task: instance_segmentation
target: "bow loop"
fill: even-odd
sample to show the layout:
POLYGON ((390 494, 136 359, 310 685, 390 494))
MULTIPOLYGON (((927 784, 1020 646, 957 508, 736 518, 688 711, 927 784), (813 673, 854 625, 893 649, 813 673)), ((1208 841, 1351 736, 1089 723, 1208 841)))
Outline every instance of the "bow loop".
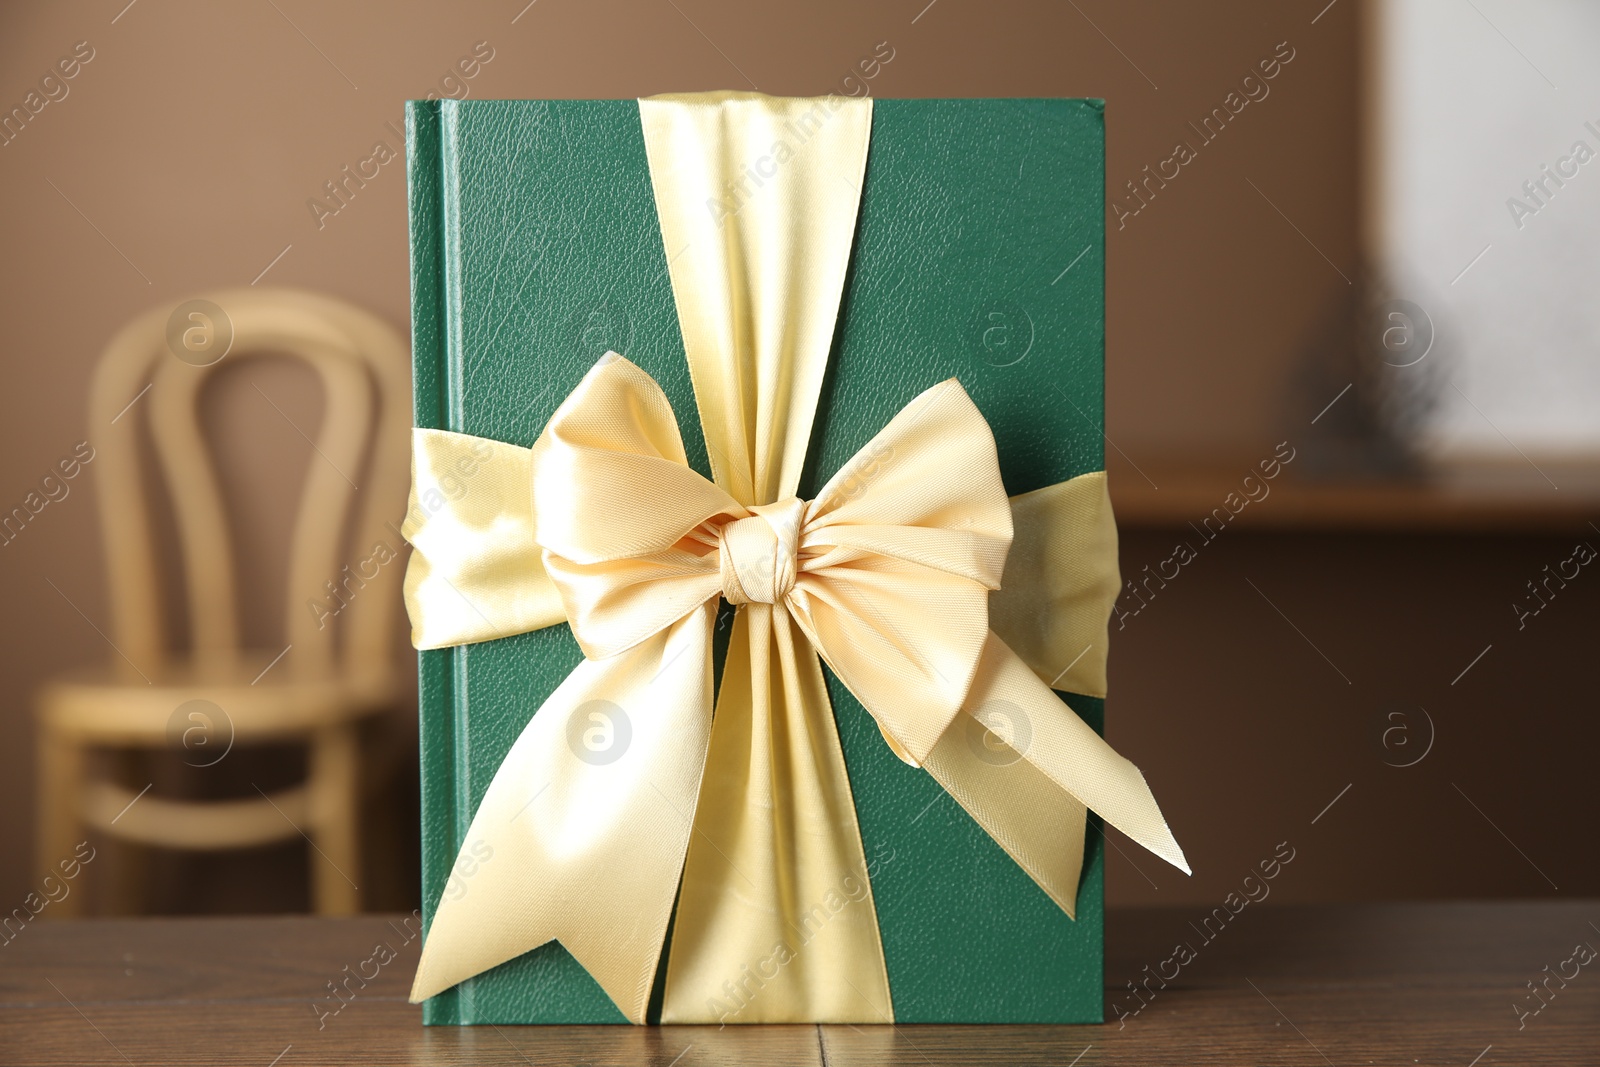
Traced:
MULTIPOLYGON (((956 379, 951 378, 924 391, 910 402, 826 483, 811 508, 803 548, 814 553, 820 546, 896 557, 973 581, 990 590, 998 589, 1013 534, 1011 510, 1001 475, 992 433, 984 417, 956 379)), ((813 571, 831 565, 835 560, 815 560, 813 571)))
POLYGON ((728 494, 689 467, 670 402, 652 377, 625 359, 610 352, 595 365, 557 411, 532 450, 531 475, 534 539, 542 549, 544 569, 559 593, 574 634, 587 659, 604 659, 632 648, 715 597, 721 585, 715 526, 725 518, 742 518, 749 513, 728 494))
POLYGON ((606 563, 670 550, 708 519, 723 514, 741 518, 746 511, 724 491, 689 468, 676 419, 666 395, 648 374, 621 356, 607 352, 586 375, 558 409, 531 451, 535 539, 547 552, 579 564, 606 563))
POLYGON ((905 762, 920 766, 959 712, 967 696, 988 631, 988 592, 998 586, 1012 535, 1011 517, 991 432, 965 390, 952 378, 915 397, 829 481, 812 505, 801 543, 800 575, 788 604, 798 623, 830 667, 875 718, 887 742, 905 762))

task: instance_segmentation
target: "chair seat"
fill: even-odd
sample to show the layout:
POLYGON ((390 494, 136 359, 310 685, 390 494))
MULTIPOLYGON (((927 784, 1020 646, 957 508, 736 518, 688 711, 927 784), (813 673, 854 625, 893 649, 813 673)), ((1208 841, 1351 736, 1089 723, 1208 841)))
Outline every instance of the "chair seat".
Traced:
POLYGON ((235 660, 182 661, 144 672, 149 682, 120 663, 90 667, 58 675, 41 689, 38 709, 42 724, 58 734, 93 744, 154 746, 167 745, 175 713, 182 705, 195 700, 209 701, 223 712, 235 743, 288 740, 377 712, 394 703, 400 694, 396 679, 388 673, 308 675, 273 661, 275 653, 246 651, 235 660))
POLYGON ((106 781, 87 781, 80 798, 79 816, 85 824, 109 836, 146 845, 189 850, 213 850, 251 848, 297 838, 305 826, 314 826, 315 809, 306 786, 291 787, 274 794, 223 800, 173 800, 137 792, 106 781))

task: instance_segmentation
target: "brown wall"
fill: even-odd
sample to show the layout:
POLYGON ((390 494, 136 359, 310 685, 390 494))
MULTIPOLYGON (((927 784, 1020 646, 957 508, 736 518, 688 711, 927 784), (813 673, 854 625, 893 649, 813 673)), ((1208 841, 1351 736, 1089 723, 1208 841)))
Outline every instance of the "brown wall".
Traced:
MULTIPOLYGON (((389 163, 342 211, 318 224, 306 204, 329 178, 397 138, 403 100, 427 94, 481 40, 495 56, 468 85, 474 97, 629 97, 669 90, 750 86, 781 95, 830 92, 883 40, 895 54, 870 85, 877 96, 1096 96, 1108 99, 1110 193, 1158 161, 1283 41, 1295 57, 1245 111, 1142 211, 1108 233, 1108 430, 1121 455, 1143 466, 1202 457, 1253 462, 1305 419, 1288 386, 1297 355, 1348 291, 1357 251, 1357 4, 1238 2, 1223 5, 990 3, 769 5, 688 0, 626 4, 533 3, 257 4, 106 0, 92 5, 8 6, 0 18, 0 104, 9 109, 76 42, 88 40, 95 57, 0 156, 0 319, 5 355, 0 407, 0 505, 19 501, 52 463, 86 437, 85 386, 99 350, 119 324, 147 308, 256 279, 329 291, 405 325, 408 294, 403 164, 389 163)), ((1579 681, 1580 626, 1596 594, 1580 587, 1530 634, 1506 636, 1506 602, 1543 564, 1566 555, 1564 540, 1243 534, 1214 546, 1116 639, 1111 737, 1148 771, 1200 873, 1186 882, 1144 857, 1111 856, 1114 900, 1213 902, 1285 838, 1305 857, 1279 885, 1281 898, 1545 893, 1549 887, 1459 794, 1464 791, 1565 890, 1600 890, 1593 852, 1565 846, 1562 826, 1593 808, 1574 780, 1593 761, 1592 692, 1579 681), (1423 704, 1439 726, 1437 751, 1409 771, 1382 766, 1375 716, 1387 701, 1423 704), (1251 589, 1250 578, 1350 677, 1348 685, 1251 589), (1444 683, 1489 641, 1497 647, 1457 688, 1444 683), (1352 791, 1314 827, 1309 820, 1348 782, 1352 791)), ((93 501, 85 479, 0 553, 0 673, 10 697, 0 707, 0 902, 26 893, 31 822, 30 692, 49 673, 109 654, 92 627, 107 618, 93 501)), ((264 496, 282 492, 308 459, 305 444, 247 386, 263 386, 309 431, 320 410, 306 380, 270 368, 228 389, 225 437, 259 444, 274 461, 253 468, 264 496)), ((246 568, 247 601, 279 612, 267 547, 246 568)), ((1167 535, 1129 531, 1124 553, 1133 570, 1170 552, 1167 535)), ((259 533, 285 512, 265 507, 259 533)))

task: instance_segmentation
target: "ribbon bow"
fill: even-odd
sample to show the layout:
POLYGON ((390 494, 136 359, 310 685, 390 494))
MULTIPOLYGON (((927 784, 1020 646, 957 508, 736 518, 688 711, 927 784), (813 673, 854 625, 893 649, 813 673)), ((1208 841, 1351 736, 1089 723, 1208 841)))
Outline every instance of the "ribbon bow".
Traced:
POLYGON ((987 594, 998 587, 1012 534, 1011 515, 988 425, 955 379, 933 386, 908 406, 808 503, 797 498, 747 508, 689 467, 671 406, 653 378, 614 353, 603 358, 558 411, 532 454, 535 535, 579 646, 590 660, 609 660, 690 617, 708 622, 719 594, 756 617, 788 614, 812 647, 877 720, 888 743, 910 764, 924 762, 966 699, 988 632, 987 594))
POLYGON ((806 928, 805 953, 788 953, 742 1021, 891 1022, 893 1010, 871 891, 814 930, 804 914, 847 874, 866 870, 850 786, 819 657, 873 716, 886 742, 905 763, 925 768, 1070 916, 1077 892, 1087 807, 1172 864, 1189 869, 1138 769, 1117 754, 1051 690, 1103 670, 1104 623, 1115 584, 1114 529, 1098 472, 1008 501, 988 424, 954 378, 915 397, 808 502, 795 496, 856 214, 839 189, 860 187, 871 103, 851 100, 778 178, 772 215, 749 208, 727 232, 709 229, 702 208, 705 157, 729 165, 812 102, 717 94, 640 102, 664 238, 698 250, 673 261, 673 285, 716 482, 689 468, 675 413, 655 380, 628 360, 609 353, 578 383, 530 450, 441 431, 416 431, 407 595, 419 648, 468 643, 568 621, 585 658, 530 719, 494 775, 460 846, 476 873, 436 908, 411 996, 417 1001, 557 938, 633 1022, 643 1021, 671 921, 662 1021, 699 1023, 717 1018, 716 1001, 748 965, 806 928), (719 597, 738 604, 713 717, 713 647, 719 597), (477 491, 444 508, 425 505, 464 456, 473 456, 477 491), (984 758, 969 741, 972 726, 1025 722, 1028 736, 993 741, 1009 758, 984 758), (1052 658, 1087 631, 1100 637, 1087 674, 1052 658))

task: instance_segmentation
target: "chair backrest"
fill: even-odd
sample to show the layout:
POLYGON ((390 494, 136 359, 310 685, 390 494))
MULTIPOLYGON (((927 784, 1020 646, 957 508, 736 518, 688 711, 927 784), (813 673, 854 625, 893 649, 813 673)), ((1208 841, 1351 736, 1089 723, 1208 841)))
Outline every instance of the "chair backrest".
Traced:
POLYGON ((409 376, 407 343, 377 317, 329 297, 298 291, 248 288, 215 293, 179 318, 170 304, 130 322, 110 343, 93 378, 89 407, 115 645, 133 665, 159 665, 170 658, 161 599, 160 562, 155 552, 137 411, 142 406, 171 503, 183 564, 191 658, 200 663, 233 663, 241 650, 233 545, 216 470, 201 427, 200 404, 203 386, 217 368, 258 354, 299 358, 319 376, 325 404, 295 519, 288 559, 284 641, 293 648, 282 666, 291 674, 383 671, 390 658, 403 562, 361 566, 378 543, 402 553, 396 528, 404 509, 408 476, 409 376), (308 608, 309 599, 335 592, 349 601, 337 618, 341 641, 337 659, 327 620, 308 608))

